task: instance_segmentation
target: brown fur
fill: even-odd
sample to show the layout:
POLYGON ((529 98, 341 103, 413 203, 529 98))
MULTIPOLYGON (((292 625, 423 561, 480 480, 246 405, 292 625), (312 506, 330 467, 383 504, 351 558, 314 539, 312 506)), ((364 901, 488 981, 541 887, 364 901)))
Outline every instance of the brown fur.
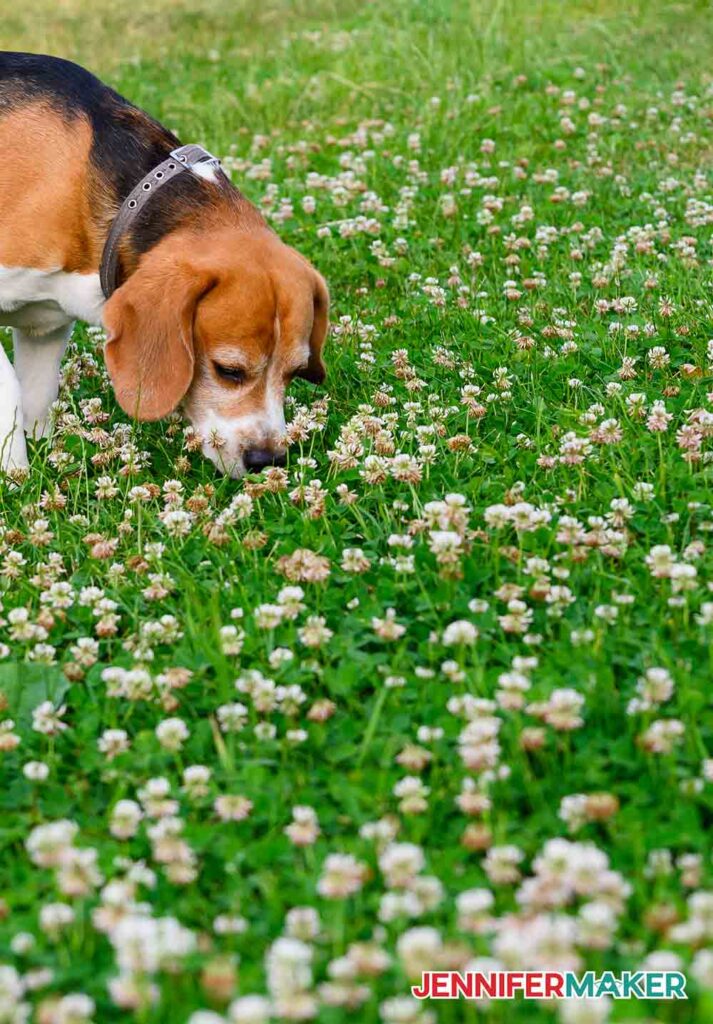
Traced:
POLYGON ((89 273, 96 269, 101 255, 102 240, 92 218, 89 204, 90 174, 89 154, 92 142, 91 127, 86 119, 78 118, 69 123, 42 101, 5 113, 0 119, 0 151, 4 155, 0 165, 0 264, 7 266, 25 266, 43 270, 60 268, 72 272, 89 273))

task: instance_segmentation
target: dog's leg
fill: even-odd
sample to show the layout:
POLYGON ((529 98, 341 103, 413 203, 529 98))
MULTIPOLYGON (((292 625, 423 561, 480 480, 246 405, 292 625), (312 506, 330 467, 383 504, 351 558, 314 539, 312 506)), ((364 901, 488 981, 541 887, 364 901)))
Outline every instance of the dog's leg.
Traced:
POLYGON ((0 344, 0 469, 26 468, 28 464, 23 423, 23 414, 20 383, 9 358, 0 344))
POLYGON ((17 329, 13 330, 14 344, 14 367, 21 387, 24 428, 28 436, 38 438, 47 436, 49 429, 49 410, 58 395, 60 365, 73 325, 69 324, 42 336, 34 336, 17 329))

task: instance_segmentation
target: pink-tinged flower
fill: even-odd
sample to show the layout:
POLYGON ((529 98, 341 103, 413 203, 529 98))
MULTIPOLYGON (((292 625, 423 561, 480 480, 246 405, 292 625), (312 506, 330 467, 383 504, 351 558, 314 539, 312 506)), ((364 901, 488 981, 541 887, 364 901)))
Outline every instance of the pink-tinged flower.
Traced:
POLYGON ((249 817, 253 807, 252 801, 242 795, 225 794, 217 797, 214 802, 214 808, 217 814, 222 821, 242 821, 249 817))
POLYGON ((362 888, 368 873, 366 865, 359 861, 352 854, 330 854, 325 860, 320 878, 317 884, 317 892, 324 897, 331 899, 342 899, 357 892, 362 888))

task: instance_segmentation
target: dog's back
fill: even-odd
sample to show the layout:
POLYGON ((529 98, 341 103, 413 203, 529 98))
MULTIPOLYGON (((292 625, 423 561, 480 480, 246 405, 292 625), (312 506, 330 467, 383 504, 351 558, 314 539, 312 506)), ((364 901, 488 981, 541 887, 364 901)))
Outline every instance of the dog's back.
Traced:
POLYGON ((90 72, 78 65, 66 60, 48 55, 5 51, 0 51, 0 110, 25 105, 34 101, 43 100, 61 110, 68 116, 76 116, 81 112, 93 117, 106 101, 106 94, 110 94, 116 102, 129 103, 106 86, 90 72))

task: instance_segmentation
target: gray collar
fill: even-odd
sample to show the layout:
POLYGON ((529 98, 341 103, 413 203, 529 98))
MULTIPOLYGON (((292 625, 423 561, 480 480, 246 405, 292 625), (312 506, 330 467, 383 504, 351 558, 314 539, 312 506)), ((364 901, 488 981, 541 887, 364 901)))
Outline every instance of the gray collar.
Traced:
POLYGON ((99 270, 101 287, 107 300, 117 288, 117 281, 119 250, 119 243, 147 202, 156 191, 177 175, 187 170, 200 174, 200 170, 195 170, 196 166, 216 168, 220 167, 220 161, 199 145, 189 144, 173 150, 168 158, 143 177, 123 202, 111 226, 103 251, 99 270))

